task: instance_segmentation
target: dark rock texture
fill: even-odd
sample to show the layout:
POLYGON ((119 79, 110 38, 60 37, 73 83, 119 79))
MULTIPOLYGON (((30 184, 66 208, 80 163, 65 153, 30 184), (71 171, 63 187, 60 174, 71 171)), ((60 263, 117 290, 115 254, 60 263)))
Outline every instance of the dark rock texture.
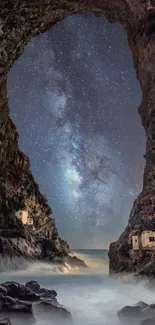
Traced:
POLYGON ((146 277, 150 278, 149 282, 150 284, 152 279, 152 281, 155 280, 155 264, 151 262, 149 262, 136 273, 135 276, 140 277, 146 277))
MULTIPOLYGON (((25 289, 26 289, 32 293, 36 296, 39 297, 39 300, 42 299, 46 299, 51 301, 53 305, 58 306, 58 303, 56 298, 57 296, 57 294, 55 290, 51 290, 43 288, 41 288, 37 281, 30 281, 25 284, 25 289)), ((28 298, 27 298, 23 300, 28 300, 28 298)), ((33 299, 35 300, 33 301, 38 300, 38 298, 37 299, 33 299)))
POLYGON ((49 229, 53 236, 49 242, 43 242, 27 232, 20 222, 15 216, 15 211, 22 208, 26 208, 29 212, 35 218, 38 229, 44 224, 46 229, 46 222, 52 212, 45 199, 41 194, 34 178, 31 173, 29 159, 18 149, 18 135, 15 127, 9 117, 9 109, 7 95, 7 74, 9 70, 22 53, 26 44, 29 42, 32 37, 46 31, 55 24, 70 15, 92 12, 97 16, 105 15, 110 22, 118 22, 125 25, 129 46, 132 50, 135 70, 142 89, 142 102, 139 108, 139 111, 146 134, 146 150, 145 154, 146 164, 144 173, 143 188, 141 193, 135 201, 130 215, 128 224, 124 232, 120 237, 117 242, 111 244, 109 249, 110 267, 110 272, 132 271, 137 269, 137 266, 148 260, 148 255, 143 253, 131 260, 129 256, 130 245, 128 243, 132 232, 136 229, 140 231, 147 229, 155 230, 155 175, 155 89, 154 85, 155 53, 155 4, 154 0, 72 0, 34 0, 30 1, 26 0, 2 0, 0 6, 0 154, 0 230, 0 254, 4 255, 47 258, 53 259, 56 253, 67 254, 69 250, 68 246, 59 238, 53 218, 49 223, 49 229))
MULTIPOLYGON (((5 321, 5 317, 9 317, 11 320, 15 318, 15 322, 17 320, 19 324, 36 324, 35 314, 39 317, 39 315, 44 315, 49 319, 53 319, 70 322, 72 321, 72 317, 70 313, 64 308, 58 302, 56 298, 57 294, 54 290, 47 289, 45 288, 41 288, 37 281, 29 281, 24 285, 11 281, 7 281, 9 282, 2 283, 1 287, 7 290, 0 294, 0 315, 3 315, 5 321)), ((3 324, 7 325, 7 322, 3 324)), ((1 325, 1 319, 0 324, 1 325)))
POLYGON ((11 325, 10 319, 7 318, 3 319, 5 318, 1 319, 0 320, 0 325, 11 325))
POLYGON ((138 302, 136 305, 132 306, 126 306, 121 309, 117 314, 120 321, 124 324, 128 324, 139 325, 139 324, 144 325, 151 325, 155 324, 155 304, 153 304, 149 305, 143 302, 138 302))
POLYGON ((49 317, 53 316, 52 317, 53 320, 53 318, 58 319, 63 319, 63 321, 68 320, 72 321, 72 318, 70 312, 68 312, 65 308, 58 306, 52 304, 51 302, 47 301, 43 301, 38 304, 35 305, 35 308, 38 314, 40 313, 42 314, 46 314, 46 317, 48 313, 49 317))
POLYGON ((147 318, 149 319, 142 320, 140 324, 143 325, 154 325, 155 323, 155 319, 147 318))

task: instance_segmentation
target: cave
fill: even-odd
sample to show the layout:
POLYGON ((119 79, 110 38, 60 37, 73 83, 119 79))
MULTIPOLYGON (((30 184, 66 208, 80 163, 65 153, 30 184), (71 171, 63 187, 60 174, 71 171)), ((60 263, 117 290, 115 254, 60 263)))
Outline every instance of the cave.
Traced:
MULTIPOLYGON (((21 2, 14 0, 5 0, 1 6, 0 11, 1 20, 0 25, 0 41, 1 45, 0 56, 0 140, 1 147, 0 164, 0 177, 1 181, 0 188, 0 194, 1 218, 0 222, 1 228, 10 233, 11 238, 16 231, 20 239, 25 236, 24 231, 20 223, 12 223, 16 207, 21 208, 26 201, 29 204, 31 194, 43 213, 47 215, 51 214, 51 210, 41 193, 31 173, 29 159, 18 149, 18 135, 15 126, 9 116, 9 108, 7 96, 7 73, 22 53, 26 44, 35 36, 50 29, 53 25, 71 15, 91 12, 98 16, 104 15, 111 23, 118 23, 123 24, 127 34, 128 43, 133 55, 134 66, 142 91, 142 101, 139 108, 139 112, 146 135, 146 146, 145 157, 146 163, 143 180, 143 190, 135 201, 132 208, 127 227, 116 243, 111 244, 109 249, 110 267, 110 272, 127 271, 130 263, 128 256, 128 243, 131 233, 138 228, 145 231, 145 224, 149 224, 151 228, 154 214, 153 210, 155 199, 154 162, 155 158, 154 129, 154 119, 155 117, 154 108, 154 24, 155 4, 151 0, 147 1, 139 0, 127 1, 103 0, 55 1, 47 0, 43 2, 34 0, 30 3, 25 0, 21 2), (126 255, 122 254, 121 249, 125 244, 127 251, 126 255)), ((2 231, 2 236, 5 236, 2 231)))

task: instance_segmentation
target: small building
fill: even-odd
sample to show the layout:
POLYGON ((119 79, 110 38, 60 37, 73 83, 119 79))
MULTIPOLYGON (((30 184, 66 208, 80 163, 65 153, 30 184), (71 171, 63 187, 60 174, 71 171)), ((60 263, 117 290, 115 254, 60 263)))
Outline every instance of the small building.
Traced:
POLYGON ((21 220, 24 225, 28 225, 33 226, 33 218, 28 215, 28 211, 24 210, 20 210, 15 213, 15 214, 17 218, 21 220))
POLYGON ((151 231, 143 231, 141 234, 141 246, 145 248, 148 248, 155 247, 155 232, 151 231))
POLYGON ((141 235, 133 235, 132 238, 132 246, 133 250, 145 249, 150 248, 155 249, 155 231, 151 231, 147 230, 141 233, 141 235))

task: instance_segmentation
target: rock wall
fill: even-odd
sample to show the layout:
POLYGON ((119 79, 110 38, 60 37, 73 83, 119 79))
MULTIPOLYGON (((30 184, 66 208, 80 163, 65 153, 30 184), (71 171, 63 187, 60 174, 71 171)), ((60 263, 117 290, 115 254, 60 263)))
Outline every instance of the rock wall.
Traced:
POLYGON ((143 251, 142 249, 132 256, 130 256, 131 242, 131 237, 134 232, 138 234, 145 230, 155 230, 155 85, 155 77, 154 77, 155 61, 155 2, 150 1, 146 7, 143 16, 139 21, 139 26, 136 30, 128 28, 128 36, 129 44, 133 53, 134 63, 137 74, 137 78, 139 79, 142 90, 142 102, 139 108, 139 112, 146 135, 146 150, 144 156, 146 162, 143 179, 143 187, 142 191, 134 203, 129 217, 128 224, 125 230, 118 240, 117 242, 111 244, 109 249, 110 267, 110 273, 124 271, 128 272, 135 271, 140 268, 151 259, 151 252, 143 251))
MULTIPOLYGON (((34 238, 27 242, 27 234, 21 223, 15 218, 14 213, 16 209, 26 205, 29 211, 35 215, 35 206, 40 212, 39 217, 41 222, 50 215, 51 210, 41 194, 37 185, 31 173, 29 159, 18 149, 18 135, 15 127, 9 117, 9 109, 7 97, 7 74, 9 70, 22 53, 25 46, 33 36, 45 31, 66 17, 73 14, 91 12, 98 16, 105 15, 110 22, 117 22, 124 24, 127 34, 129 45, 133 53, 134 66, 143 92, 142 101, 139 111, 146 134, 147 139, 145 156, 146 164, 144 175, 143 189, 141 193, 134 203, 129 219, 127 227, 117 242, 111 244, 109 252, 111 272, 129 270, 133 262, 129 256, 130 245, 128 244, 129 238, 136 227, 154 230, 155 176, 154 172, 155 168, 155 88, 154 84, 155 54, 155 0, 102 0, 43 0, 3 0, 0 6, 0 181, 0 212, 1 252, 4 247, 3 243, 9 235, 9 240, 19 241, 16 247, 20 246, 19 243, 24 237, 30 251, 32 248, 34 254, 36 253, 33 244, 34 238)), ((57 241, 57 246, 63 247, 55 229, 55 237, 57 241)), ((139 257, 139 261, 135 263, 135 267, 143 261, 143 257, 139 257)), ((38 253, 40 248, 38 243, 38 253)))

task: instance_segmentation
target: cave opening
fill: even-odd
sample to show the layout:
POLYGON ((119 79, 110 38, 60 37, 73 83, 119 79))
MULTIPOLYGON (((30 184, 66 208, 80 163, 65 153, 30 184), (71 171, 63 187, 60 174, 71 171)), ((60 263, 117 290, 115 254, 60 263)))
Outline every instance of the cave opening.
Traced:
POLYGON ((32 39, 21 56, 10 71, 8 77, 8 93, 10 109, 10 115, 17 128, 19 135, 19 145, 23 152, 27 154, 30 159, 32 172, 40 186, 42 193, 47 193, 49 203, 52 207, 61 236, 67 240, 74 248, 107 247, 111 241, 117 238, 126 225, 133 201, 141 191, 143 170, 144 132, 140 124, 140 120, 137 109, 141 100, 141 93, 133 65, 133 58, 127 43, 126 36, 122 26, 117 24, 111 24, 103 17, 96 17, 92 14, 71 16, 48 31, 32 39))

